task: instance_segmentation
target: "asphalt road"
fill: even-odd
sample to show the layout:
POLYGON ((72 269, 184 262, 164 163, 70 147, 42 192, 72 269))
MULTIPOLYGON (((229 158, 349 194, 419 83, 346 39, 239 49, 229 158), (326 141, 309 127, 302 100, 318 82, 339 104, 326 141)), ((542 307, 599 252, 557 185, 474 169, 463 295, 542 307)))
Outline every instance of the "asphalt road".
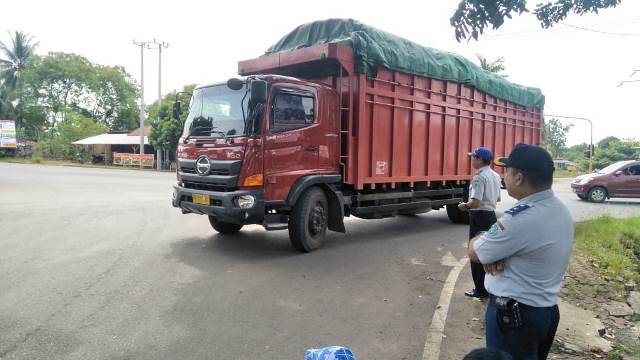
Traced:
MULTIPOLYGON (((165 173, 10 164, 0 163, 0 359, 302 359, 306 348, 340 344, 350 346, 360 359, 420 359, 429 323, 450 268, 441 264, 442 257, 450 252, 456 258, 464 257, 467 228, 450 224, 444 211, 436 211, 414 218, 401 217, 376 221, 348 220, 346 235, 332 233, 322 249, 310 254, 298 254, 289 245, 286 231, 268 232, 254 226, 233 237, 215 234, 204 216, 184 215, 169 205, 174 174, 165 173)), ((567 189, 567 181, 558 182, 558 194, 567 202, 578 220, 606 212, 622 216, 640 210, 639 201, 614 201, 601 206, 580 201, 567 189)), ((504 200, 503 209, 513 202, 504 200)))

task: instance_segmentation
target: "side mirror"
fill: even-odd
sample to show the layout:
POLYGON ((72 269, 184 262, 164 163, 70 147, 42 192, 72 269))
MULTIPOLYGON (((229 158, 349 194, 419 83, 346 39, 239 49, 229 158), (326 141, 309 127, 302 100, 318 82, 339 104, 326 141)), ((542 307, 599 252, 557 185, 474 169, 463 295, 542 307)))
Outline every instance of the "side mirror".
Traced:
POLYGON ((180 115, 182 114, 180 101, 176 101, 173 105, 173 119, 178 120, 180 119, 180 115))
POLYGON ((617 176, 623 175, 625 173, 621 170, 619 170, 615 172, 614 175, 617 176))
POLYGON ((245 83, 245 82, 239 79, 235 78, 232 78, 227 81, 227 87, 231 89, 232 90, 236 90, 236 91, 240 90, 244 87, 245 83))
POLYGON ((267 85, 266 81, 260 80, 253 80, 251 83, 251 97, 250 99, 252 104, 256 104, 260 103, 261 104, 266 102, 267 94, 267 85))

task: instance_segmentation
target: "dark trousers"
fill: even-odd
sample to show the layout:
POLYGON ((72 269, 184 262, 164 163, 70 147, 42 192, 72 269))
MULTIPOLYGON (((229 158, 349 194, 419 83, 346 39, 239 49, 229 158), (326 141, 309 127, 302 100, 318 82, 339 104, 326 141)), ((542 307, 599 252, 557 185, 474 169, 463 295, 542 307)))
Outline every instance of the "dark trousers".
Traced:
MULTIPOLYGON (((490 228, 497 220, 494 211, 477 210, 475 211, 470 211, 469 218, 470 222, 469 233, 469 240, 476 236, 479 231, 488 231, 490 228)), ((482 264, 471 261, 470 263, 472 276, 475 288, 478 293, 485 295, 487 294, 484 284, 485 272, 482 264)))
POLYGON ((553 342, 558 325, 560 317, 558 306, 540 308, 519 304, 523 327, 516 329, 509 329, 503 330, 499 327, 496 314, 495 297, 491 294, 486 313, 486 347, 494 349, 498 349, 506 352, 513 356, 514 360, 531 360, 538 359, 542 360, 546 359, 553 342))

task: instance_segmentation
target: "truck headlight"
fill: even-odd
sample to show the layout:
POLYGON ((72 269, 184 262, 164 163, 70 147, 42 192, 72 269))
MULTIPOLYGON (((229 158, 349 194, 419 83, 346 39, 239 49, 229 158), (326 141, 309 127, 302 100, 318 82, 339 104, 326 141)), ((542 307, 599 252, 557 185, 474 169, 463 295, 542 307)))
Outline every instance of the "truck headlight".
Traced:
POLYGON ((240 195, 242 196, 238 196, 235 200, 236 205, 242 209, 248 209, 252 208, 255 204, 255 197, 251 195, 240 195))

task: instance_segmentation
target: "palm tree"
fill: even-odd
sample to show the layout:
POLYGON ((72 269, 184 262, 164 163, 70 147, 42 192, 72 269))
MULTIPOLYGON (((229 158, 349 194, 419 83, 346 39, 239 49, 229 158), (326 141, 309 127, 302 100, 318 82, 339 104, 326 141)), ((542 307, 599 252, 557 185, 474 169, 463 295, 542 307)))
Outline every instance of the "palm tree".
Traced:
POLYGON ((10 115, 10 107, 11 105, 9 93, 10 93, 9 89, 1 82, 0 83, 0 119, 2 119, 10 115))
POLYGON ((28 60, 34 53, 35 49, 39 43, 37 42, 33 43, 33 37, 26 33, 17 30, 12 38, 12 46, 8 46, 4 43, 0 41, 0 52, 6 59, 0 59, 0 75, 4 83, 14 89, 18 84, 19 79, 22 72, 25 68, 28 60))
POLYGON ((481 55, 476 55, 479 60, 481 68, 487 71, 498 74, 505 70, 504 61, 505 61, 504 57, 499 57, 492 61, 490 61, 485 57, 481 55))
POLYGON ((0 55, 4 55, 5 59, 0 58, 0 82, 5 86, 5 91, 19 89, 18 93, 19 101, 17 125, 22 125, 22 117, 23 103, 22 99, 23 91, 23 83, 21 80, 21 76, 27 65, 28 60, 34 53, 35 49, 39 43, 33 41, 33 37, 26 33, 17 30, 12 37, 9 32, 12 42, 12 46, 8 46, 4 43, 0 41, 0 55))

